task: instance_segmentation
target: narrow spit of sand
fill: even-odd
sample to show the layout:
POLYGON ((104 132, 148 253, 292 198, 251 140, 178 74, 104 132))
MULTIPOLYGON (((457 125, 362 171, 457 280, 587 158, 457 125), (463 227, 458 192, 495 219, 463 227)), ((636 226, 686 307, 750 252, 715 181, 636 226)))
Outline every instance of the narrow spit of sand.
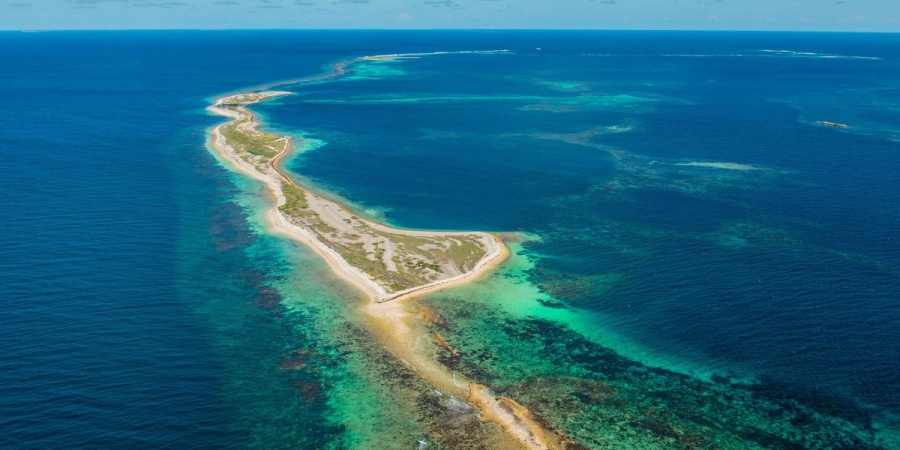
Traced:
MULTIPOLYGON (((273 232, 306 245, 322 257, 336 274, 366 294, 370 300, 361 306, 361 312, 374 336, 392 353, 418 375, 438 389, 467 400, 481 412, 483 419, 497 423, 504 431, 513 446, 530 449, 558 449, 569 448, 577 445, 539 421, 524 407, 512 399, 494 395, 488 387, 453 373, 421 349, 423 343, 433 338, 424 326, 415 297, 431 292, 470 282, 496 268, 508 255, 508 249, 497 236, 484 233, 461 233, 402 230, 369 221, 365 223, 376 230, 403 236, 481 236, 485 252, 483 257, 469 270, 447 278, 395 292, 388 292, 368 275, 352 265, 311 230, 299 226, 278 209, 286 200, 284 189, 285 183, 303 189, 279 167, 279 162, 288 154, 292 143, 289 137, 283 136, 273 143, 279 146, 279 151, 262 169, 242 159, 223 137, 222 128, 233 122, 248 121, 248 129, 256 130, 260 124, 246 106, 291 92, 271 91, 232 95, 220 98, 208 109, 211 113, 232 119, 212 130, 212 146, 223 159, 240 172, 265 184, 274 199, 274 207, 267 212, 267 223, 273 232), (224 104, 238 100, 238 107, 225 108, 224 104)), ((317 214, 332 214, 336 211, 349 211, 346 207, 311 193, 307 196, 316 200, 308 203, 310 209, 317 214)), ((335 64, 335 72, 343 73, 348 62, 335 64)))
POLYGON ((745 164, 725 162, 714 162, 695 161, 691 162, 675 163, 676 166, 700 167, 717 169, 743 171, 762 171, 767 169, 756 166, 745 164))
MULTIPOLYGON (((498 237, 487 233, 471 232, 435 232, 398 229, 357 217, 347 207, 314 194, 307 193, 308 210, 317 216, 329 219, 328 224, 336 235, 347 235, 359 233, 358 223, 364 223, 367 228, 395 236, 406 236, 418 238, 453 239, 475 239, 483 246, 484 254, 469 270, 454 270, 430 282, 409 286, 399 290, 388 291, 376 276, 369 274, 349 263, 334 247, 334 243, 325 241, 313 231, 297 223, 277 207, 286 204, 287 198, 283 187, 285 183, 304 190, 278 165, 289 152, 292 144, 290 137, 281 136, 277 142, 278 152, 269 160, 264 168, 251 164, 241 157, 223 136, 222 130, 228 123, 214 127, 212 144, 221 156, 237 169, 266 185, 276 201, 276 207, 268 212, 267 217, 274 231, 282 235, 306 244, 324 258, 338 275, 361 289, 378 302, 383 302, 426 293, 464 283, 477 277, 492 266, 492 262, 505 255, 505 247, 498 237)), ((245 106, 271 98, 291 94, 281 90, 261 93, 232 95, 218 99, 214 105, 208 108, 209 112, 227 117, 235 121, 249 121, 248 129, 256 130, 259 126, 255 116, 245 106), (227 109, 221 105, 239 98, 240 106, 227 109)), ((442 261, 428 261, 432 263, 439 263, 442 261)), ((391 243, 385 241, 390 249, 391 243)))

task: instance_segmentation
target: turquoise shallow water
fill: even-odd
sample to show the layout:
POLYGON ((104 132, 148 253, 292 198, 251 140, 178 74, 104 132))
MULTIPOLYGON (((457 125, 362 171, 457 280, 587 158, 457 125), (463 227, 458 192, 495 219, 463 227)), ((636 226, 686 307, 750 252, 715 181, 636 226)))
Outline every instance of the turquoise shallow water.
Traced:
MULTIPOLYGON (((215 94, 316 71, 332 59, 359 51, 353 32, 333 43, 342 50, 316 51, 321 34, 271 33, 124 32, 120 33, 0 33, 0 76, 9 90, 1 131, 7 176, 2 177, 2 242, 0 256, 2 367, 0 399, 0 446, 7 448, 180 447, 205 448, 359 447, 367 434, 381 442, 413 443, 423 436, 415 406, 396 408, 383 399, 401 392, 390 387, 361 390, 360 385, 376 384, 366 370, 381 361, 396 369, 355 325, 348 306, 359 300, 303 249, 265 234, 258 218, 265 200, 260 187, 225 169, 204 146, 209 128, 218 121, 202 110, 215 94), (244 67, 210 77, 210 67, 244 67), (366 414, 353 413, 366 398, 366 414)), ((384 35, 386 49, 398 38, 384 35)))
POLYGON ((442 318, 432 324, 461 354, 434 349, 437 360, 518 400, 554 426, 590 448, 890 448, 898 407, 897 276, 896 204, 898 47, 890 35, 497 32, 395 33, 387 32, 176 32, 3 34, 1 77, 10 90, 9 114, 0 119, 9 176, 0 180, 4 203, 0 258, 4 384, 0 388, 0 441, 4 447, 179 446, 297 448, 476 447, 496 431, 455 400, 440 396, 376 344, 353 311, 362 298, 335 278, 311 252, 266 233, 261 216, 268 201, 258 185, 226 169, 203 145, 215 120, 201 110, 217 94, 310 75, 343 58, 378 53, 510 49, 509 54, 451 54, 357 65, 343 78, 282 86, 298 93, 258 107, 271 129, 318 140, 289 164, 306 182, 345 198, 366 214, 412 228, 467 229, 515 232, 513 257, 490 278, 423 299, 442 318), (698 162, 740 163, 761 170, 739 171, 689 165, 698 162), (821 127, 819 119, 848 123, 846 130, 821 127), (210 77, 210 67, 231 67, 210 77))
MULTIPOLYGON (((738 392, 763 392, 774 399, 796 398, 828 415, 841 410, 890 422, 896 407, 892 301, 897 297, 897 254, 892 234, 897 217, 889 206, 898 197, 890 181, 896 148, 891 105, 896 64, 891 53, 866 36, 837 43, 829 36, 789 40, 797 50, 770 51, 784 37, 734 35, 699 46, 686 38, 663 49, 636 41, 619 46, 567 42, 557 48, 488 55, 440 55, 398 61, 366 63, 335 83, 318 86, 293 85, 299 94, 264 110, 274 123, 307 123, 297 129, 328 144, 294 161, 293 170, 398 224, 411 227, 525 231, 539 237, 521 246, 521 257, 530 262, 516 285, 492 284, 490 289, 460 295, 501 306, 512 320, 544 320, 548 335, 555 325, 642 364, 712 382, 730 382, 738 392), (819 124, 820 119, 848 123, 851 127, 839 131, 819 124)), ((522 383, 538 378, 574 376, 566 371, 533 373, 506 359, 487 375, 522 383)), ((736 413, 787 407, 780 403, 761 405, 749 400, 732 404, 736 413)), ((540 367, 547 355, 510 352, 528 367, 540 367)), ((459 332, 457 339, 491 340, 490 333, 459 332)), ((765 432, 782 437, 789 431, 774 424, 765 432)), ((451 308, 439 294, 433 306, 451 308)), ((584 423, 600 420, 587 414, 584 423)))

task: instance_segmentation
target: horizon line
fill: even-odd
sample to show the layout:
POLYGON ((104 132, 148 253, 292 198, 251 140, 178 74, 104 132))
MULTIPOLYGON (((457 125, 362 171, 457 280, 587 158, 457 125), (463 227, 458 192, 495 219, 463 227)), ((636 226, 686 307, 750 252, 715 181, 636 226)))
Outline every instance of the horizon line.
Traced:
POLYGON ((382 31, 401 32, 424 31, 470 31, 474 32, 519 31, 576 32, 673 32, 746 33, 843 33, 866 34, 899 34, 900 30, 893 31, 883 30, 780 30, 758 29, 708 29, 668 28, 650 29, 616 28, 337 28, 265 28, 259 27, 237 28, 186 28, 58 28, 36 29, 0 29, 0 32, 17 32, 21 33, 42 32, 105 32, 150 31, 162 32, 171 31, 211 31, 215 32, 226 31, 308 31, 312 32, 333 31, 382 31))

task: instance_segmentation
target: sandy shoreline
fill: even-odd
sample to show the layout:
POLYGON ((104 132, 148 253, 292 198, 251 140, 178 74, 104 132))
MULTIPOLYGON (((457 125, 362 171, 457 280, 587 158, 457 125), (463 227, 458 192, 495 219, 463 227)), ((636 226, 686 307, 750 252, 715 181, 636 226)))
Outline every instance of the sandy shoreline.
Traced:
MULTIPOLYGON (((243 173, 264 183, 276 200, 276 207, 267 212, 267 218, 273 230, 284 236, 306 244, 327 261, 332 269, 343 278, 366 293, 371 298, 378 302, 400 299, 407 296, 419 295, 460 284, 478 277, 483 272, 493 266, 491 262, 503 259, 507 253, 505 247, 497 236, 478 233, 490 237, 483 240, 486 244, 486 253, 471 270, 458 275, 396 292, 388 292, 365 274, 350 264, 334 250, 308 230, 291 222, 277 207, 285 203, 285 196, 280 185, 285 182, 296 186, 296 182, 277 165, 289 153, 291 142, 287 136, 281 152, 273 158, 269 165, 274 173, 270 175, 264 174, 236 155, 233 149, 229 147, 222 135, 221 130, 227 123, 215 127, 212 132, 212 145, 222 157, 243 173)), ((398 229, 369 221, 365 222, 374 229, 394 234, 410 236, 431 236, 437 234, 444 236, 469 236, 474 232, 434 232, 398 229)), ((216 104, 207 108, 210 112, 237 120, 243 118, 242 114, 248 116, 254 127, 258 127, 255 116, 243 107, 239 113, 220 107, 223 101, 234 96, 228 96, 216 100, 216 104)), ((261 94, 253 103, 275 97, 292 94, 284 91, 274 91, 261 94)))
MULTIPOLYGON (((434 350, 434 338, 425 327, 414 297, 470 282, 494 269, 508 257, 509 251, 498 236, 486 233, 403 230, 366 220, 366 225, 376 230, 402 236, 481 237, 485 252, 474 266, 456 275, 395 292, 388 292, 370 277, 352 265, 313 232, 295 224, 278 208, 286 203, 283 183, 299 187, 290 176, 278 167, 278 163, 289 153, 292 143, 290 137, 282 136, 275 141, 282 147, 263 170, 239 157, 223 136, 222 129, 232 123, 249 119, 249 127, 255 129, 259 126, 253 113, 246 109, 247 105, 292 93, 282 91, 232 95, 220 98, 207 111, 229 118, 229 122, 217 126, 211 131, 213 149, 236 170, 265 184, 276 203, 266 213, 267 224, 272 232, 306 245, 324 259, 334 273, 364 293, 371 301, 362 305, 360 310, 375 337, 388 350, 434 387, 471 403, 480 411, 483 419, 497 423, 511 440, 514 446, 531 449, 558 449, 570 447, 573 443, 557 432, 538 422, 526 408, 509 398, 496 396, 485 386, 451 372, 422 349, 422 345, 434 350), (240 105, 228 104, 232 109, 224 107, 224 101, 240 100, 240 105), (249 96, 248 102, 241 101, 242 96, 249 96)), ((323 199, 310 192, 316 203, 309 207, 347 209, 343 205, 323 199)), ((364 57, 335 64, 333 74, 342 74, 349 63, 379 57, 364 57)), ((394 58, 402 55, 388 55, 384 58, 394 58)), ((319 210, 322 215, 330 212, 319 210)))
POLYGON ((423 312, 423 306, 415 303, 415 298, 408 297, 385 303, 369 303, 361 308, 367 324, 381 344, 392 354, 438 390, 464 400, 478 409, 484 419, 498 424, 517 447, 536 450, 553 449, 582 448, 562 434, 544 425, 526 408, 511 398, 497 395, 488 387, 449 370, 428 354, 427 350, 433 343, 434 337, 426 330, 422 318, 428 314, 423 312))

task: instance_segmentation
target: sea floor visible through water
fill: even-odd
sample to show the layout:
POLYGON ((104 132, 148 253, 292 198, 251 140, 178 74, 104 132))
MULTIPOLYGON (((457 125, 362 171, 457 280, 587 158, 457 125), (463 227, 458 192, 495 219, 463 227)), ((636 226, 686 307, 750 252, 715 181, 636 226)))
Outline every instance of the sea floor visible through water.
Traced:
POLYGON ((214 119, 201 111, 216 96, 266 86, 296 93, 254 106, 267 130, 295 136, 296 154, 285 164, 299 182, 375 219, 405 228, 496 232, 510 244, 511 256, 500 268, 472 283, 415 299, 425 353, 461 377, 477 380, 530 409, 539 420, 587 448, 895 448, 900 427, 900 344, 894 339, 900 271, 896 175, 900 111, 900 42, 892 35, 741 33, 509 32, 120 32, 115 43, 105 33, 3 34, 2 56, 27 62, 0 73, 14 92, 0 130, 9 146, 13 177, 0 182, 11 201, 0 234, 0 276, 10 295, 3 300, 6 383, 0 389, 1 445, 13 448, 115 445, 292 448, 502 448, 503 433, 462 399, 437 391, 375 340, 359 308, 367 301, 306 248, 270 233, 263 214, 272 202, 260 184, 230 170, 206 146, 214 119), (368 54, 433 53, 410 58, 360 62, 341 78, 306 80, 341 60, 368 54), (34 188, 23 196, 19 186, 29 179, 34 188))

